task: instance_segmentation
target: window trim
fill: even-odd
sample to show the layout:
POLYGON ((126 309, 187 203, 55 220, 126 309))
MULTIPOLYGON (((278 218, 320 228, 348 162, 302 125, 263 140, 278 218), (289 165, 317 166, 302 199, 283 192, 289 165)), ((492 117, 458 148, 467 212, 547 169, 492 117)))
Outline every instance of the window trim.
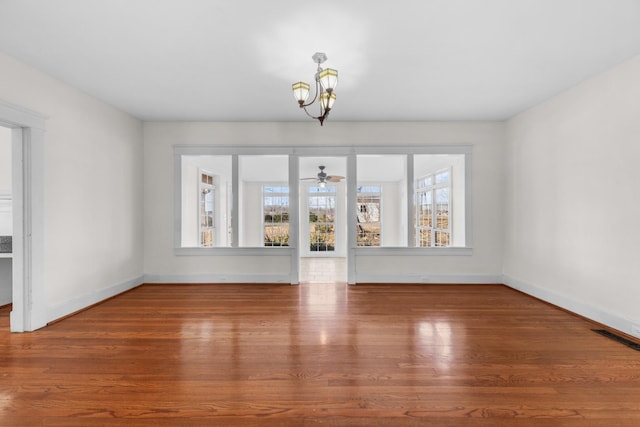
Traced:
MULTIPOLYGON (((370 195, 377 195, 379 202, 379 217, 378 222, 380 231, 379 236, 380 246, 372 246, 358 245, 358 240, 356 235, 356 245, 358 248, 367 247, 384 247, 383 236, 382 230, 384 222, 383 205, 384 207, 383 199, 384 195, 383 194, 382 183, 366 182, 359 182, 356 188, 356 206, 358 205, 358 198, 361 193, 357 191, 358 186, 366 187, 370 187, 374 186, 379 187, 379 191, 375 193, 369 192, 363 194, 370 195)), ((357 226, 359 227, 361 223, 357 222, 357 226)))
MULTIPOLYGON (((440 168, 422 175, 414 179, 414 197, 419 192, 430 192, 432 201, 432 227, 427 227, 430 231, 432 245, 424 247, 435 247, 440 248, 453 246, 438 246, 435 244, 436 240, 437 231, 446 231, 449 235, 449 242, 453 241, 453 233, 454 233, 452 221, 453 215, 453 206, 451 198, 453 189, 452 182, 452 167, 440 168), (448 189, 449 193, 448 204, 448 229, 437 228, 437 198, 436 194, 438 189, 448 189), (433 180, 431 184, 418 188, 417 181, 431 176, 433 180), (448 172, 449 180, 444 184, 438 183, 436 177, 444 172, 448 172)), ((416 234, 414 236, 416 247, 423 247, 418 245, 419 235, 418 216, 419 212, 418 199, 416 196, 414 204, 416 234)))
MULTIPOLYGON (((290 220, 291 216, 290 211, 291 202, 290 191, 288 183, 263 183, 261 186, 261 195, 262 199, 261 208, 261 229, 263 234, 262 243, 261 247, 268 248, 289 247, 291 240, 291 235, 290 228, 291 230, 290 220), (265 230, 265 224, 267 224, 265 221, 265 187, 280 188, 286 187, 289 191, 285 193, 283 192, 271 193, 268 195, 275 197, 287 197, 287 215, 288 219, 287 224, 289 228, 288 237, 288 244, 285 246, 281 246, 273 245, 269 246, 265 244, 264 237, 266 235, 265 230)), ((269 223, 272 224, 278 224, 276 223, 269 223)))
POLYGON ((215 239, 217 236, 217 232, 219 228, 217 224, 218 219, 218 215, 215 214, 215 210, 218 205, 218 199, 217 201, 218 193, 216 183, 216 176, 212 173, 202 168, 198 168, 198 203, 199 205, 197 209, 198 217, 198 236, 197 240, 199 243, 199 247, 204 248, 215 247, 215 239), (212 231, 212 246, 203 246, 202 241, 202 234, 203 230, 201 214, 202 214, 200 203, 202 203, 201 199, 202 191, 207 187, 213 194, 213 203, 214 209, 212 226, 210 227, 212 231), (203 184, 202 179, 203 175, 212 178, 212 184, 203 184))
POLYGON ((331 188, 334 191, 320 191, 313 193, 309 190, 312 188, 321 188, 313 183, 309 184, 306 184, 306 190, 304 193, 306 197, 305 207, 307 216, 308 216, 310 210, 309 206, 311 197, 333 197, 334 210, 335 210, 332 223, 322 222, 318 224, 331 224, 333 227, 333 235, 334 243, 333 250, 315 251, 311 251, 311 236, 310 232, 311 226, 311 221, 307 218, 305 221, 306 226, 304 230, 306 234, 304 241, 305 244, 301 247, 301 253, 303 257, 343 257, 342 252, 338 246, 337 237, 337 231, 336 216, 339 209, 339 203, 338 194, 339 190, 337 184, 327 184, 325 188, 327 189, 331 188))
MULTIPOLYGON (((297 259, 300 255, 297 241, 298 213, 294 205, 299 201, 297 161, 299 157, 320 155, 327 156, 347 156, 347 218, 352 218, 355 211, 356 189, 356 155, 378 155, 391 154, 407 156, 407 192, 413 199, 413 155, 426 154, 437 154, 464 155, 465 187, 465 246, 420 248, 415 246, 415 230, 412 207, 407 208, 409 234, 406 247, 358 247, 355 238, 355 220, 347 221, 347 257, 351 268, 355 269, 353 260, 355 256, 469 256, 473 254, 473 245, 472 166, 473 160, 472 145, 467 144, 453 145, 438 145, 406 146, 400 145, 374 146, 305 147, 297 146, 223 146, 174 144, 173 148, 174 164, 174 254, 178 256, 253 256, 291 256, 297 259), (191 248, 181 247, 181 159, 182 155, 231 155, 234 163, 233 172, 233 186, 237 188, 238 175, 237 160, 239 155, 278 155, 289 155, 290 219, 290 247, 238 247, 237 213, 238 203, 237 191, 234 191, 232 215, 234 222, 232 241, 233 247, 201 248, 191 248)), ((349 283, 352 283, 350 272, 349 283)))

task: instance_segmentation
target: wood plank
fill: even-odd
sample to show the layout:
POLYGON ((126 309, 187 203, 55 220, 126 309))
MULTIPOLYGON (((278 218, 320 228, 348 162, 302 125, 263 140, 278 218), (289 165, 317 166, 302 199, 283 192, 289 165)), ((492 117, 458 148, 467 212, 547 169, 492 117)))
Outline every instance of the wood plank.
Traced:
POLYGON ((362 425, 583 426, 640 425, 640 353, 590 331, 597 325, 500 285, 376 285, 310 284, 304 285, 226 284, 222 285, 145 285, 33 333, 10 334, 8 322, 9 307, 0 308, 0 425, 161 425, 362 425))

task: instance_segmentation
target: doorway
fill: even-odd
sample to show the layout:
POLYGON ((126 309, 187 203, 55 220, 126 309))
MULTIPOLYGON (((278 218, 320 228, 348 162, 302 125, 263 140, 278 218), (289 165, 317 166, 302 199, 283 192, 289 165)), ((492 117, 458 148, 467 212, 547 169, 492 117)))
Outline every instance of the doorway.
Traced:
POLYGON ((299 191, 300 211, 299 226, 299 234, 300 260, 299 279, 301 283, 347 282, 347 237, 346 204, 346 156, 328 157, 312 156, 314 157, 299 157, 299 172, 300 180, 299 191))
POLYGON ((6 306, 12 303, 13 269, 12 255, 13 225, 12 181, 12 133, 10 128, 0 126, 0 307, 6 306))
POLYGON ((12 307, 10 315, 10 328, 12 332, 33 331, 46 325, 47 319, 44 285, 44 138, 46 127, 46 117, 38 113, 19 106, 0 101, 0 125, 10 129, 12 169, 11 180, 12 228, 12 307))

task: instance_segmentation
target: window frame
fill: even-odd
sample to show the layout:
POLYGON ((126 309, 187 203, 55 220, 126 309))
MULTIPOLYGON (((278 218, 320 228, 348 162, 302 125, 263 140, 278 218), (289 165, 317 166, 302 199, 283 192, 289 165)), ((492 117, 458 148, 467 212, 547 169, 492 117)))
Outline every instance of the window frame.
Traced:
MULTIPOLYGON (((361 193, 356 188, 356 209, 357 227, 360 228, 363 223, 359 222, 358 212, 360 203, 359 199, 360 195, 364 195, 370 197, 373 195, 378 197, 378 239, 379 245, 376 246, 372 245, 360 245, 358 241, 359 232, 357 232, 356 239, 356 245, 358 248, 367 247, 384 247, 382 228, 384 223, 383 218, 383 185, 380 183, 358 183, 357 187, 378 187, 378 192, 371 192, 361 193)), ((374 224, 377 222, 366 222, 363 224, 374 224)))
POLYGON ((280 183, 276 183, 270 184, 264 183, 262 184, 261 223, 261 228, 263 235, 263 242, 262 247, 269 248, 286 247, 290 246, 291 237, 290 212, 290 190, 288 184, 280 183), (272 222, 268 223, 264 220, 266 215, 265 208, 265 197, 287 197, 287 212, 286 210, 287 218, 287 245, 267 245, 265 240, 266 234, 267 236, 266 229, 267 224, 281 224, 285 222, 272 222), (278 188, 287 188, 287 192, 283 192, 265 193, 265 187, 278 188))
MULTIPOLYGON (((338 246, 336 216, 338 213, 338 186, 335 184, 328 184, 324 187, 320 187, 316 185, 312 184, 307 186, 305 193, 307 200, 305 205, 307 214, 311 215, 311 199, 323 197, 327 199, 331 198, 334 210, 331 222, 325 221, 317 221, 312 223, 315 225, 328 226, 332 227, 331 235, 333 239, 333 246, 332 250, 323 250, 311 251, 312 240, 311 227, 312 222, 307 217, 305 231, 308 233, 304 241, 309 243, 301 249, 305 256, 321 257, 324 256, 330 257, 341 256, 338 246), (320 191, 311 192, 311 188, 316 188, 320 191)), ((330 243, 325 240, 325 244, 330 243)), ((317 235, 321 233, 314 233, 317 235)))
POLYGON ((299 217, 298 158, 306 156, 345 156, 347 160, 347 218, 351 218, 347 223, 347 253, 348 263, 354 271, 349 273, 349 284, 355 274, 355 256, 469 256, 473 254, 472 177, 472 145, 462 145, 369 146, 310 147, 290 146, 224 146, 175 144, 173 148, 174 162, 174 254, 181 256, 262 255, 299 257, 298 239, 299 217), (414 166, 413 155, 434 154, 464 155, 464 217, 465 235, 464 246, 442 247, 415 247, 415 230, 412 204, 406 209, 408 229, 407 246, 397 247, 358 247, 356 243, 356 228, 355 213, 357 196, 356 191, 356 155, 378 155, 391 154, 407 156, 407 203, 413 203, 414 166), (238 247, 238 156, 243 155, 278 155, 289 155, 290 219, 290 247, 238 247), (232 155, 232 182, 233 200, 231 212, 232 218, 232 246, 211 248, 181 247, 181 159, 182 155, 232 155))
POLYGON ((216 215, 216 208, 218 205, 217 195, 218 196, 216 181, 216 176, 212 173, 204 169, 198 168, 198 210, 197 208, 198 215, 198 240, 200 248, 210 248, 215 247, 215 243, 218 229, 217 224, 218 215, 216 215), (212 202, 213 206, 212 217, 212 222, 211 226, 202 227, 202 217, 203 213, 202 206, 202 194, 204 190, 209 190, 212 194, 212 202), (212 236, 211 245, 207 246, 203 245, 203 228, 205 231, 208 227, 211 229, 212 236), (204 176, 211 178, 211 183, 203 183, 202 178, 204 176))
MULTIPOLYGON (((292 164, 292 148, 278 147, 259 147, 247 146, 243 147, 227 146, 195 145, 174 144, 173 148, 174 164, 174 241, 173 254, 179 256, 261 256, 265 255, 272 256, 289 256, 296 251, 296 247, 291 245, 291 239, 298 238, 290 222, 290 247, 238 246, 239 238, 238 228, 239 222, 238 214, 239 210, 239 157, 243 155, 289 155, 289 184, 290 190, 294 182, 291 173, 292 167, 297 175, 297 171, 292 164), (182 156, 208 156, 231 156, 232 180, 231 178, 232 196, 230 213, 231 217, 231 246, 217 247, 181 247, 182 237, 182 181, 182 156)), ((297 216, 297 192, 290 194, 290 220, 293 215, 297 216)), ((295 274, 291 272, 291 282, 296 283, 294 279, 295 274)))
MULTIPOLYGON (((396 154, 407 155, 407 199, 408 207, 406 211, 408 228, 407 246, 397 247, 356 247, 355 238, 351 247, 353 257, 364 256, 473 256, 473 241, 472 168, 473 160, 472 145, 455 145, 412 146, 384 147, 358 147, 356 154, 361 155, 374 154, 396 154), (415 235, 416 231, 414 217, 414 155, 462 155, 464 159, 464 226, 465 246, 433 247, 415 247, 415 235)), ((355 213, 355 203, 352 212, 347 212, 351 219, 355 213)), ((354 183, 353 188, 354 195, 356 189, 354 183)))
POLYGON ((435 247, 439 248, 452 247, 450 244, 446 246, 437 246, 437 233, 442 232, 448 233, 450 243, 453 239, 453 229, 452 220, 453 214, 452 209, 452 167, 438 169, 434 171, 422 175, 414 179, 415 205, 414 203, 416 233, 415 234, 415 243, 416 247, 435 247), (430 193, 432 206, 430 226, 420 227, 420 206, 418 202, 419 198, 418 193, 430 193), (447 202, 448 212, 447 229, 438 227, 438 212, 437 191, 443 189, 447 189, 449 194, 447 202), (430 235, 429 240, 432 244, 428 246, 419 246, 421 228, 427 230, 430 235), (436 177, 446 172, 448 175, 448 180, 444 183, 438 183, 436 177), (418 187, 418 181, 431 177, 431 184, 427 184, 422 187, 418 187))

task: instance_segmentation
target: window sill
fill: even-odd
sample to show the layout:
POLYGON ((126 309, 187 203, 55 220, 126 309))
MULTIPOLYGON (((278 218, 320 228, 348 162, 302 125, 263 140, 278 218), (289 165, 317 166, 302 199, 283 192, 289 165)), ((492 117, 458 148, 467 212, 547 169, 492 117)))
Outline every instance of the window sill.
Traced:
POLYGON ((473 247, 430 247, 426 248, 418 247, 359 247, 354 249, 356 256, 469 256, 473 255, 473 247))
POLYGON ((174 248, 174 254, 178 256, 289 256, 293 253, 293 248, 287 247, 251 247, 229 248, 230 247, 206 248, 191 247, 187 248, 174 248))
MULTIPOLYGON (((398 247, 359 247, 354 249, 355 256, 473 256, 473 248, 469 247, 440 247, 436 248, 398 247)), ((291 256, 295 248, 287 247, 268 247, 212 248, 194 248, 174 248, 174 254, 178 256, 291 256)), ((313 257, 317 255, 304 254, 302 257, 313 257)), ((344 256, 344 254, 340 255, 334 254, 331 256, 344 256)))

